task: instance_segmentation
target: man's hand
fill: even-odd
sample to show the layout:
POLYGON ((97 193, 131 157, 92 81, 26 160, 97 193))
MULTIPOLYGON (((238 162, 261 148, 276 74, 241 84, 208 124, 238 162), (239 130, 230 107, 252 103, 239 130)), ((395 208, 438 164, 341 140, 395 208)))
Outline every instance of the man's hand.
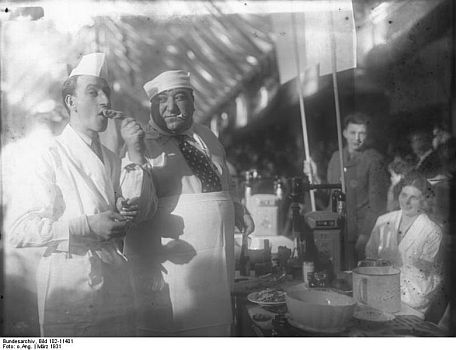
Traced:
POLYGON ((304 160, 303 163, 303 171, 312 182, 311 183, 315 184, 319 184, 322 182, 317 173, 317 166, 315 162, 310 158, 310 160, 304 160))
POLYGON ((119 213, 129 222, 133 221, 138 214, 139 212, 139 197, 132 198, 127 200, 122 197, 118 197, 116 204, 116 207, 119 213))
POLYGON ((145 134, 140 125, 134 119, 130 117, 126 117, 121 121, 120 131, 121 135, 125 142, 130 160, 137 164, 144 164, 145 162, 144 153, 145 149, 144 138, 145 134))
POLYGON ((245 229, 243 233, 246 236, 250 235, 255 229, 255 225, 253 219, 249 213, 245 213, 243 216, 244 226, 245 229))
POLYGON ((244 236, 247 236, 251 234, 255 229, 255 225, 253 220, 250 214, 245 207, 238 203, 235 203, 235 224, 241 233, 242 232, 244 236))
POLYGON ((103 241, 125 236, 126 228, 128 222, 121 214, 115 213, 111 211, 107 211, 102 213, 93 215, 87 216, 89 226, 92 234, 95 235, 98 240, 103 241))

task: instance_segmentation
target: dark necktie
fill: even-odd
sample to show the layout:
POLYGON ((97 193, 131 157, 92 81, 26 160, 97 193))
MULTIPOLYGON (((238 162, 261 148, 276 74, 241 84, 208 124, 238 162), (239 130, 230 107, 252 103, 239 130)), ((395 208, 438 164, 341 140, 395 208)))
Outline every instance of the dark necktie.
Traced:
POLYGON ((219 177, 215 171, 209 158, 202 152, 190 143, 188 141, 191 137, 184 135, 179 135, 177 138, 179 148, 183 155, 189 167, 200 180, 202 184, 202 193, 213 192, 217 192, 222 190, 221 182, 219 177))
POLYGON ((98 157, 101 161, 103 164, 103 160, 102 149, 100 141, 98 135, 92 139, 91 146, 90 146, 93 151, 98 157))

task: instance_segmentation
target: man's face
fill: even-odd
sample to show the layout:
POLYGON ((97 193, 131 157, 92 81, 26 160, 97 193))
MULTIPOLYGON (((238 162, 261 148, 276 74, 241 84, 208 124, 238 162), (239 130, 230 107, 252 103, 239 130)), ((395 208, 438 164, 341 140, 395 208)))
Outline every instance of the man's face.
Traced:
POLYGON ((411 135, 410 140, 410 145, 414 153, 419 157, 423 155, 432 148, 432 140, 427 135, 420 133, 415 134, 411 135))
POLYGON ((362 147, 365 143, 367 136, 367 129, 365 124, 359 124, 349 123, 342 133, 346 140, 349 152, 357 151, 361 150, 362 147))
POLYGON ((82 75, 78 77, 75 93, 72 97, 74 105, 72 108, 76 113, 78 126, 82 131, 97 132, 101 132, 106 130, 108 119, 102 115, 102 111, 107 108, 110 108, 110 89, 107 83, 104 79, 98 77, 82 75))
POLYGON ((174 134, 178 134, 186 130, 191 126, 193 121, 194 105, 193 97, 190 89, 182 88, 177 88, 170 90, 164 91, 153 98, 151 104, 151 111, 152 117, 157 125, 164 130, 174 134))

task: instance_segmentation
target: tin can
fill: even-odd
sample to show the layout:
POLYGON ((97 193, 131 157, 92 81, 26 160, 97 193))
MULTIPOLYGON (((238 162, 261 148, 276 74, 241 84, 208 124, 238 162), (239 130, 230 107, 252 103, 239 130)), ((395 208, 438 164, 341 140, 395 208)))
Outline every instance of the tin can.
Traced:
POLYGON ((304 261, 302 266, 302 270, 304 283, 306 287, 309 287, 309 283, 311 279, 314 272, 314 263, 312 262, 308 262, 304 261))

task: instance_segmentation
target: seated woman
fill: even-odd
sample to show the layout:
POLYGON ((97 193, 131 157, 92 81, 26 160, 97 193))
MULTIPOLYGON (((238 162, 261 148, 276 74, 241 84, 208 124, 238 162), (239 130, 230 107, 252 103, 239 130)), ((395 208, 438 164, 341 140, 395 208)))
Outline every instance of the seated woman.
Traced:
POLYGON ((442 236, 441 228, 431 220, 426 213, 428 206, 428 200, 433 196, 431 186, 423 176, 413 170, 404 179, 404 183, 399 196, 400 209, 383 215, 378 218, 366 247, 366 257, 371 258, 379 258, 390 260, 401 272, 401 300, 417 311, 423 314, 429 306, 434 294, 438 290, 441 280, 438 255, 442 236))

